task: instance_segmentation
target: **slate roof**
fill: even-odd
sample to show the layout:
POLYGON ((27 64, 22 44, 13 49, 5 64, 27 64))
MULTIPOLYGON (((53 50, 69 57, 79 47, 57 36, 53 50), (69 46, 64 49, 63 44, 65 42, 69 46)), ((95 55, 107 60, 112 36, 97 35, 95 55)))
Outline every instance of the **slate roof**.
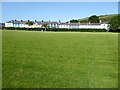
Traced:
POLYGON ((12 20, 5 23, 11 23, 18 24, 19 23, 24 24, 28 21, 16 21, 12 20))
POLYGON ((13 23, 14 21, 12 19, 11 21, 7 21, 6 23, 13 23))
MULTIPOLYGON (((43 24, 55 24, 68 25, 101 25, 101 23, 69 23, 63 22, 49 21, 42 21, 44 22, 40 21, 30 21, 34 23, 32 24, 36 24, 37 22, 38 25, 43 24)), ((28 22, 26 21, 18 21, 12 20, 5 23, 12 23, 17 24, 19 23, 24 24, 28 22)))

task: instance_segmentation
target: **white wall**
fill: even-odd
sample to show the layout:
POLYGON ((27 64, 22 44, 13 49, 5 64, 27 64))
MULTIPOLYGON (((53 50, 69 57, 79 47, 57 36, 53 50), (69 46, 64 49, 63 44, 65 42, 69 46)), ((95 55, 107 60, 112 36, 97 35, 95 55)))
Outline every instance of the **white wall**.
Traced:
POLYGON ((94 28, 98 29, 102 27, 99 25, 79 25, 79 28, 92 28, 90 29, 94 28))
POLYGON ((5 23, 5 27, 13 27, 13 23, 5 23))
POLYGON ((69 25, 64 25, 66 24, 62 25, 64 24, 60 25, 59 24, 59 28, 69 28, 69 25))
POLYGON ((107 31, 109 29, 108 25, 109 27, 109 24, 101 24, 101 27, 106 29, 107 31))
POLYGON ((108 27, 108 24, 102 24, 100 25, 79 25, 79 28, 90 28, 93 29, 91 28, 100 29, 106 29, 107 31, 108 27))
POLYGON ((41 28, 42 26, 43 25, 34 24, 30 26, 26 24, 20 24, 20 28, 25 28, 23 27, 28 28, 41 28))
MULTIPOLYGON (((87 28, 85 29, 90 28, 92 28, 95 29, 93 28, 98 29, 104 29, 108 30, 109 27, 107 26, 110 24, 106 24, 96 25, 91 25, 87 24, 89 25, 79 25, 78 28, 87 28)), ((26 24, 20 24, 20 28, 25 28, 23 27, 28 28, 41 28, 42 27, 41 23, 39 26, 36 22, 36 24, 34 24, 30 26, 29 26, 26 24)), ((62 24, 60 25, 58 25, 58 28, 70 28, 70 25, 62 24)), ((13 27, 13 23, 5 23, 5 27, 13 27)), ((57 26, 54 26, 55 27, 57 28, 57 26)))
POLYGON ((25 27, 25 24, 20 24, 20 28, 21 28, 25 27))

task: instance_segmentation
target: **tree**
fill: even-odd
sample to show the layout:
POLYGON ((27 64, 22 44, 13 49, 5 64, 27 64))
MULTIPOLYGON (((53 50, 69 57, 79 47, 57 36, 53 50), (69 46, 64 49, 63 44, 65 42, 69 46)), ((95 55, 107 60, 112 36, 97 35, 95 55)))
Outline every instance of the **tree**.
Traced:
POLYGON ((32 23, 29 19, 26 24, 28 24, 28 26, 29 26, 33 25, 33 21, 32 23))
POLYGON ((92 16, 88 18, 88 21, 91 23, 99 23, 99 17, 95 15, 92 15, 92 16))
POLYGON ((42 27, 45 28, 45 32, 47 28, 49 28, 48 24, 43 24, 42 27))
POLYGON ((78 23, 80 21, 76 20, 72 19, 71 21, 70 19, 70 23, 78 23))
POLYGON ((111 18, 111 20, 109 22, 110 26, 109 29, 115 31, 118 29, 120 29, 119 26, 120 28, 120 14, 117 15, 111 18))

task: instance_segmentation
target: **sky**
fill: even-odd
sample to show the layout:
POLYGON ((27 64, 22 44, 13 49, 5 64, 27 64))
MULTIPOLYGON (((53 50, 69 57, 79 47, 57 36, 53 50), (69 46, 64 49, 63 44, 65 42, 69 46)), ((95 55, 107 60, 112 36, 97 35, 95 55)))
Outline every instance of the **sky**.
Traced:
POLYGON ((33 20, 42 21, 40 20, 49 21, 59 21, 59 20, 64 22, 68 21, 72 19, 78 19, 91 16, 92 15, 101 15, 110 14, 114 14, 118 13, 118 2, 2 2, 2 22, 5 22, 11 20, 16 20, 14 19, 21 20, 33 20))

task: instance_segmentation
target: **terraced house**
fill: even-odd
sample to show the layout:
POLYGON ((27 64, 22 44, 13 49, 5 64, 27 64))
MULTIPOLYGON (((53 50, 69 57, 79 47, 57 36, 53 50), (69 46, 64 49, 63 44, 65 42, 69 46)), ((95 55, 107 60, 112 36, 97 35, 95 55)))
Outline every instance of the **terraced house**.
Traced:
POLYGON ((42 21, 44 20, 40 21, 35 21, 37 20, 33 21, 29 21, 32 22, 33 24, 32 25, 28 25, 27 23, 28 21, 22 21, 24 20, 19 21, 15 20, 10 20, 12 21, 9 21, 5 23, 5 27, 12 27, 27 28, 42 28, 42 25, 46 24, 50 27, 48 28, 78 28, 93 29, 104 29, 108 30, 109 26, 108 28, 109 25, 106 23, 101 22, 99 23, 79 23, 81 22, 77 23, 73 23, 67 22, 69 23, 64 22, 60 22, 59 20, 59 22, 47 21, 42 21))

